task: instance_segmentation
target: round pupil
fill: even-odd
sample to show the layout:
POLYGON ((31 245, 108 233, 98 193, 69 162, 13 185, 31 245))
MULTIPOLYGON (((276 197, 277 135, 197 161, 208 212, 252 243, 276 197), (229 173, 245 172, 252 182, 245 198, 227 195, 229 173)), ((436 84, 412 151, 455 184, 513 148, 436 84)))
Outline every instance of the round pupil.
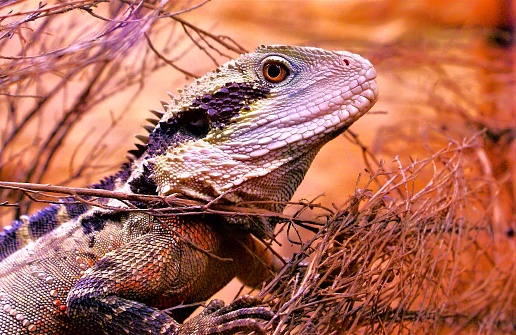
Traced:
POLYGON ((267 73, 271 78, 275 78, 279 76, 281 73, 281 67, 277 64, 271 64, 267 69, 267 73))

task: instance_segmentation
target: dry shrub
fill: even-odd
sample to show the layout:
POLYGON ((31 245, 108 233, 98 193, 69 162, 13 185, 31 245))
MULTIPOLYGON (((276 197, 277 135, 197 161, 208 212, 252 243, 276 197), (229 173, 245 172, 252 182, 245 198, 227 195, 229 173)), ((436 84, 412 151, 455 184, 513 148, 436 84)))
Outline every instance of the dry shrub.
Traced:
MULTIPOLYGON (((357 190, 344 207, 327 215, 327 221, 311 239, 303 244, 300 251, 261 293, 279 312, 274 334, 440 334, 448 328, 454 332, 469 331, 473 333, 505 334, 516 331, 515 254, 494 244, 494 233, 485 212, 489 209, 488 181, 468 172, 472 169, 471 154, 481 143, 479 135, 462 142, 454 142, 425 159, 403 166, 400 162, 398 170, 386 171, 381 167, 370 178, 364 187, 357 190), (422 189, 415 189, 414 182, 431 174, 422 189), (374 193, 367 188, 380 181, 380 189, 374 193)), ((506 244, 512 242, 505 236, 506 244)))

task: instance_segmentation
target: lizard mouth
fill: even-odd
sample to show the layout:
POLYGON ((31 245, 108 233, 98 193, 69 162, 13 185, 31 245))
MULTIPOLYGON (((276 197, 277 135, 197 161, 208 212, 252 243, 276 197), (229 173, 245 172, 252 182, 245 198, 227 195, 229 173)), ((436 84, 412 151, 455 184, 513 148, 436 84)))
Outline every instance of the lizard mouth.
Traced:
POLYGON ((287 150, 292 151, 292 147, 296 142, 305 147, 309 142, 327 142, 344 131, 371 108, 377 100, 378 94, 378 86, 375 80, 374 70, 370 79, 360 84, 356 82, 355 86, 335 90, 323 97, 301 105, 284 117, 277 118, 264 124, 259 131, 254 131, 253 137, 260 146, 249 155, 255 157, 279 150, 283 151, 287 150), (287 127, 291 131, 284 131, 287 127))

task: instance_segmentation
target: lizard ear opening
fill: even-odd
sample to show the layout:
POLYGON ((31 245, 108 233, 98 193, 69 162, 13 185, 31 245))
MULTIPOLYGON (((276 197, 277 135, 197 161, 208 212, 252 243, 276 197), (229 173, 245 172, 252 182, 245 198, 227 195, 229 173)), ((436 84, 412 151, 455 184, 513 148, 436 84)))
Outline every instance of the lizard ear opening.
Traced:
POLYGON ((194 109, 186 112, 182 113, 181 118, 181 126, 193 135, 197 137, 203 137, 207 135, 210 130, 210 120, 208 115, 205 110, 199 109, 194 109))

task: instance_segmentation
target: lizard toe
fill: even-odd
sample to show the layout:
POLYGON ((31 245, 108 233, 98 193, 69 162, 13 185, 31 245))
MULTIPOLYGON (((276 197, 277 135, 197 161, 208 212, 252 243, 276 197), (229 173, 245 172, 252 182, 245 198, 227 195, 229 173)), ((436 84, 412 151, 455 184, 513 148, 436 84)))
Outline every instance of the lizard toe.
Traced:
POLYGON ((266 334, 265 329, 262 323, 273 318, 274 314, 268 307, 256 306, 262 302, 261 299, 250 296, 242 296, 226 306, 219 300, 211 301, 205 309, 197 316, 186 322, 180 326, 180 334, 219 335, 229 335, 244 331, 250 332, 253 331, 257 334, 266 334))

